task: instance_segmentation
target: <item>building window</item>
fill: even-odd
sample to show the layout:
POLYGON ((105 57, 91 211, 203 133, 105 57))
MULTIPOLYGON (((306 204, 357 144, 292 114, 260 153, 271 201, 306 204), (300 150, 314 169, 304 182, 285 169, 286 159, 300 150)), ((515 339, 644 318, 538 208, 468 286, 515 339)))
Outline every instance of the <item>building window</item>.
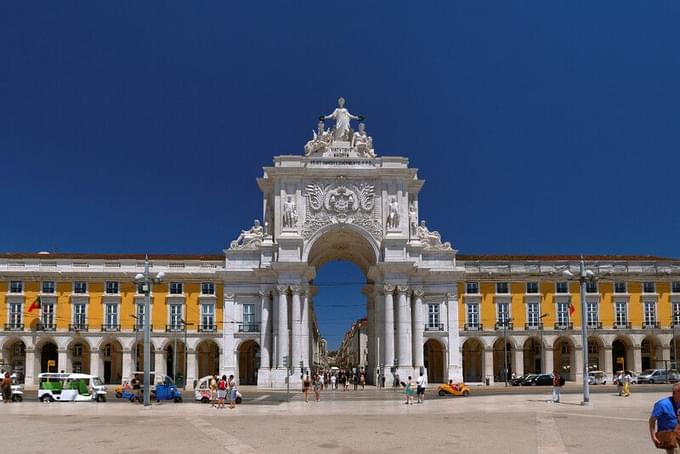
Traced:
POLYGON ((509 286, 507 282, 500 282, 496 283, 496 293, 499 294, 508 294, 509 292, 509 286))
POLYGON ((569 326, 569 302, 558 302, 557 305, 557 312, 556 316, 557 322, 558 327, 565 328, 569 326))
POLYGON ((87 292, 87 282, 85 281, 75 281, 73 285, 73 290, 75 294, 86 294, 87 292))
POLYGON ((556 282, 556 293, 563 294, 567 294, 569 293, 568 286, 568 282, 564 281, 560 282, 556 282))
POLYGON ((169 306, 170 310, 170 330, 180 330, 182 327, 182 304, 172 304, 169 306))
POLYGON ((9 322, 10 328, 17 329, 21 327, 22 323, 22 303, 9 303, 9 322))
POLYGON ((171 282, 170 285, 170 294, 175 295, 179 295, 183 294, 183 283, 179 282, 171 282))
POLYGON ((598 293, 598 289, 597 282, 595 281, 586 281, 586 293, 598 293))
POLYGON ((673 310, 672 316, 673 324, 676 326, 680 326, 680 302, 673 302, 672 305, 672 312, 673 310))
POLYGON ((43 281, 42 284, 42 293, 45 294, 54 294, 55 292, 55 285, 54 281, 43 281))
POLYGON ((135 325, 136 329, 134 330, 139 331, 143 330, 145 322, 145 304, 143 303, 137 303, 136 305, 135 318, 136 316, 135 325))
POLYGON ((201 285, 201 294, 204 295, 213 295, 215 294, 215 290, 214 283, 210 282, 203 282, 201 285))
POLYGON ((10 281, 10 293, 22 293, 23 291, 23 282, 21 281, 10 281))
POLYGON ((255 304, 243 304, 243 322, 246 327, 248 331, 256 331, 255 316, 255 304))
POLYGON ((136 294, 140 295, 144 295, 145 293, 145 289, 146 283, 142 282, 138 282, 137 284, 136 282, 136 294))
POLYGON ((470 328, 479 328, 479 304, 467 304, 467 323, 470 328))
POLYGON ((43 301, 41 304, 41 322, 43 329, 49 330, 54 329, 55 313, 54 309, 55 307, 54 303, 47 303, 43 301))
POLYGON ((625 327, 627 324, 627 305, 625 302, 617 301, 615 304, 615 323, 617 327, 625 327))
POLYGON ((589 327, 598 328, 599 319, 598 308, 598 303, 594 302, 586 302, 586 309, 587 323, 589 327))
POLYGON ((203 303, 201 306, 201 331, 213 331, 215 328, 215 305, 211 303, 203 303))
POLYGON ((527 282, 526 287, 526 293, 529 294, 538 294, 539 292, 539 287, 538 282, 527 282))
POLYGON ((440 304, 428 304, 428 328, 438 328, 441 322, 440 317, 440 304))
POLYGON ((505 302, 501 302, 497 304, 497 325, 503 326, 509 319, 509 303, 505 302))
POLYGON ((614 284, 614 293, 620 293, 624 294, 627 293, 626 285, 626 281, 616 281, 614 284))
POLYGON ((477 282, 466 282, 466 294, 479 294, 479 283, 477 282))
POLYGON ((118 329, 118 304, 109 303, 111 304, 105 304, 105 329, 118 329))
POLYGON ((656 302, 644 302, 644 325, 648 327, 656 325, 656 302))
POLYGON ((643 285, 643 293, 656 293, 655 286, 655 282, 644 282, 643 285))
POLYGON ((73 305, 73 323, 76 329, 82 329, 86 326, 87 322, 86 313, 86 304, 81 303, 77 303, 73 305))
POLYGON ((671 287, 671 292, 674 293, 680 293, 680 281, 673 281, 671 287))
POLYGON ((527 304, 527 325, 532 328, 536 328, 539 327, 540 320, 539 307, 539 302, 531 302, 527 304))
POLYGON ((116 281, 106 281, 105 290, 106 294, 118 294, 119 292, 119 283, 116 281))

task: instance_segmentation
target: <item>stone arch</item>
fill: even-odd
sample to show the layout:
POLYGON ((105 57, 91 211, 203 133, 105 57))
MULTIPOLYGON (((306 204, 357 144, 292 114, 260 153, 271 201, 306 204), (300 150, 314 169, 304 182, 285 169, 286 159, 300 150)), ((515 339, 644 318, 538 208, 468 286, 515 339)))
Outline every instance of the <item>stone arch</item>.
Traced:
POLYGON ((74 338, 70 338, 68 343, 66 346, 68 367, 67 365, 66 370, 76 373, 90 373, 91 368, 90 359, 91 347, 87 338, 80 336, 74 338))
POLYGON ((627 370, 635 370, 636 366, 634 364, 634 344, 633 339, 629 336, 621 334, 615 337, 612 342, 612 363, 614 372, 624 369, 627 370))
POLYGON ((260 364, 260 346, 258 342, 252 339, 242 341, 239 345, 237 350, 238 362, 238 379, 240 384, 247 385, 257 384, 257 375, 260 364))
POLYGON ((531 336, 526 339, 522 347, 523 351, 524 365, 524 371, 515 371, 518 375, 525 373, 530 373, 535 374, 542 373, 542 359, 543 355, 540 338, 537 336, 531 336))
POLYGON ((605 343, 603 338, 597 334, 593 334, 588 337, 588 360, 587 369, 588 371, 597 370, 601 370, 610 373, 614 371, 605 371, 605 343))
POLYGON ((23 338, 16 336, 6 338, 2 345, 2 357, 5 363, 13 373, 17 373, 17 382, 24 383, 26 372, 26 349, 27 345, 23 338))
POLYGON ((318 268, 328 261, 337 260, 346 260, 354 262, 366 275, 371 266, 377 263, 381 259, 380 244, 363 228, 353 224, 331 224, 320 229, 307 241, 302 254, 302 261, 307 263, 311 266, 318 268))
POLYGON ((493 365, 494 381, 505 381, 506 377, 509 379, 514 370, 514 366, 513 362, 515 347, 510 337, 505 339, 506 343, 504 348, 504 337, 498 337, 493 344, 493 365), (504 352, 506 354, 506 358, 504 361, 504 352), (507 365, 507 371, 506 368, 506 363, 507 365))
POLYGON ((195 349, 197 358, 198 376, 199 379, 205 376, 219 373, 220 369, 220 345, 213 339, 201 339, 195 349))
POLYGON ((119 340, 111 336, 103 337, 99 344, 100 377, 104 380, 105 383, 118 384, 122 382, 123 376, 123 347, 119 340))
POLYGON ((429 338, 425 343, 423 347, 424 351, 424 365, 427 371, 428 382, 437 383, 444 382, 446 375, 446 360, 445 356, 446 348, 444 344, 437 339, 433 338, 429 338))
POLYGON ((185 344, 182 338, 177 337, 175 338, 169 338, 164 344, 163 352, 166 358, 166 370, 167 375, 171 376, 177 385, 181 387, 184 385, 187 374, 186 361, 188 352, 185 344))
POLYGON ((643 338, 640 345, 641 349, 641 370, 652 368, 665 368, 668 366, 663 362, 662 344, 657 336, 650 334, 643 338))
POLYGON ((484 344, 477 338, 469 338, 462 344, 462 358, 463 380, 466 382, 483 382, 484 362, 484 344))
POLYGON ((556 338, 553 345, 553 370, 557 370, 561 376, 566 379, 574 381, 577 373, 575 365, 576 353, 576 346, 574 341, 570 336, 564 335, 556 338))
MULTIPOLYGON (((144 343, 143 339, 137 339, 132 345, 130 350, 131 360, 131 367, 133 372, 138 371, 144 371, 144 343)), ((153 342, 150 342, 150 371, 155 371, 155 367, 156 363, 155 358, 156 352, 156 348, 153 342)))

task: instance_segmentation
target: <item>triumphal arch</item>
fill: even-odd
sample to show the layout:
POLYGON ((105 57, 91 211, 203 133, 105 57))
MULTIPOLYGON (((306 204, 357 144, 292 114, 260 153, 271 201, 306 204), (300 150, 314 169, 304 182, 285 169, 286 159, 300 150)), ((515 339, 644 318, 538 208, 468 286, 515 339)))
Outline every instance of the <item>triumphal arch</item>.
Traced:
MULTIPOLYGON (((352 115, 340 97, 337 107, 330 115, 321 115, 316 129, 300 154, 276 156, 257 181, 263 196, 263 221, 242 232, 225 251, 226 265, 223 272, 225 309, 223 342, 225 352, 238 350, 239 335, 231 320, 236 320, 240 304, 255 304, 260 310, 258 387, 285 387, 288 365, 313 370, 315 345, 314 280, 317 268, 331 260, 348 260, 359 266, 366 276, 364 289, 368 317, 368 355, 369 381, 376 379, 379 370, 404 377, 426 371, 423 351, 428 303, 437 302, 444 310, 442 316, 446 329, 436 332, 444 349, 444 369, 451 380, 462 381, 457 308, 457 284, 462 278, 462 271, 456 267, 456 250, 435 231, 429 229, 419 212, 419 195, 424 183, 405 157, 379 155, 363 123, 353 124, 363 120, 362 116, 352 115)), ((224 364, 226 371, 237 365, 224 364)), ((290 378, 299 381, 299 373, 290 378)))

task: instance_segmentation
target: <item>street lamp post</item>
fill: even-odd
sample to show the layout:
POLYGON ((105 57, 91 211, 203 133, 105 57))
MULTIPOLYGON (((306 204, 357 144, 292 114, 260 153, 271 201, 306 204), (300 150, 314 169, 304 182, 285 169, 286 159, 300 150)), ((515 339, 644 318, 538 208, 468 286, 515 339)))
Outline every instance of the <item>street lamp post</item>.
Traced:
POLYGON ((188 367, 187 366, 188 355, 187 340, 187 326, 193 326, 193 323, 188 323, 182 319, 180 321, 183 326, 184 330, 184 368, 183 372, 184 376, 184 389, 186 389, 188 367))
POLYGON ((539 322, 540 344, 540 368, 539 373, 544 373, 545 368, 544 365, 544 357, 543 334, 543 328, 544 330, 542 319, 548 316, 550 314, 544 313, 539 316, 539 322))
POLYGON ((673 356, 673 360, 672 369, 677 369, 677 354, 676 331, 676 322, 680 316, 680 312, 675 311, 677 312, 673 312, 671 323, 672 327, 673 335, 672 340, 673 356))
POLYGON ((507 312, 505 318, 503 325, 504 335, 504 375, 505 387, 508 387, 508 375, 507 346, 507 331, 508 323, 512 321, 512 318, 507 317, 507 312))
POLYGON ((135 282, 141 284, 145 297, 143 318, 144 330, 144 385, 143 402, 145 407, 150 405, 150 316, 150 302, 151 288, 152 284, 161 282, 164 276, 164 272, 159 272, 157 276, 152 278, 149 271, 149 261, 147 255, 144 264, 144 273, 138 273, 135 277, 135 282))
POLYGON ((583 365, 583 400, 582 405, 590 405, 590 398, 588 376, 588 346, 586 308, 586 284, 595 280, 594 272, 586 269, 583 257, 581 255, 579 274, 577 277, 568 269, 563 271, 563 276, 572 279, 578 278, 580 285, 581 326, 582 330, 582 343, 583 365))

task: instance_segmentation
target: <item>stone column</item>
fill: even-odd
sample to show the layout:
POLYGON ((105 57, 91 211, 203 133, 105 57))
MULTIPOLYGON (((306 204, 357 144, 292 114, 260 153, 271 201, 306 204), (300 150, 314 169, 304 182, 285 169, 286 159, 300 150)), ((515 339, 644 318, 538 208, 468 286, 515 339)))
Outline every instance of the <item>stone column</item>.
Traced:
POLYGON ((642 370, 641 359, 641 347, 640 345, 636 345, 634 346, 633 347, 633 368, 629 369, 629 366, 626 366, 626 370, 642 370))
POLYGON ((303 362, 305 369, 309 368, 311 373, 310 350, 310 329, 309 306, 309 290, 304 290, 302 293, 302 299, 301 334, 299 343, 301 347, 300 350, 301 361, 303 362))
POLYGON ((493 347, 484 347, 484 375, 482 378, 482 380, 488 379, 490 384, 493 385, 494 383, 494 370, 493 351, 493 347))
POLYGON ((271 306, 270 295, 268 291, 260 291, 261 305, 260 339, 260 353, 261 351, 260 364, 260 368, 271 368, 270 357, 270 353, 271 335, 270 331, 271 327, 270 318, 271 306))
POLYGON ((398 286, 398 314, 397 335, 399 348, 398 349, 399 367, 407 367, 410 369, 413 365, 412 356, 412 352, 411 310, 407 296, 408 286, 398 286))
POLYGON ((544 356, 545 365, 542 365, 543 371, 546 373, 552 373, 555 368, 554 361, 554 355, 553 348, 551 347, 547 347, 546 345, 544 356))
POLYGON ((604 350, 604 368, 603 370, 608 374, 612 374, 617 371, 615 371, 613 366, 612 352, 612 348, 610 347, 605 347, 604 350))
MULTIPOLYGON (((90 353, 90 374, 94 376, 98 376, 103 379, 100 374, 101 374, 100 363, 100 358, 99 347, 95 348, 91 348, 90 353)), ((28 363, 28 357, 27 360, 28 363)))
POLYGON ((122 376, 121 380, 126 380, 130 378, 133 372, 132 367, 132 350, 128 348, 124 348, 121 352, 122 358, 122 376))
POLYGON ((220 364, 220 373, 226 375, 235 374, 237 365, 237 361, 235 353, 235 334, 238 329, 238 325, 233 321, 240 319, 241 315, 236 316, 236 294, 225 291, 223 301, 223 320, 222 343, 222 354, 220 364))
POLYGON ((414 323, 413 336, 413 359, 415 368, 418 369, 424 366, 424 353, 423 348, 424 330, 423 307, 423 301, 424 291, 421 289, 416 289, 413 293, 413 319, 414 323))
MULTIPOLYGON (((575 372, 575 378, 573 375, 570 377, 574 379, 576 383, 583 383, 583 370, 584 372, 583 355, 582 346, 576 346, 573 351, 575 362, 572 374, 575 372)), ((560 373, 563 371, 559 371, 560 373)))
POLYGON ((40 366, 36 366, 35 349, 27 347, 25 350, 25 358, 24 371, 25 375, 24 380, 26 385, 32 385, 37 384, 37 376, 36 369, 40 366))
POLYGON ((665 362, 670 363, 671 359, 671 351, 670 344, 666 345, 662 345, 660 348, 661 352, 661 357, 665 362))
POLYGON ((291 289, 292 296, 291 301, 291 309, 292 313, 291 318, 292 331, 291 342, 291 367, 297 372, 299 369, 299 364, 302 358, 301 351, 302 316, 301 307, 301 297, 300 299, 301 288, 294 285, 291 289))
POLYGON ((376 370, 373 373, 375 384, 378 385, 378 369, 382 364, 384 367, 384 350, 385 346, 384 335, 384 297, 379 287, 375 286, 373 290, 374 300, 373 308, 374 316, 374 350, 372 353, 376 370))
POLYGON ((69 364, 68 357, 68 349, 58 349, 57 371, 61 372, 62 370, 67 373, 71 373, 72 371, 71 365, 69 364))
POLYGON ((515 372, 516 376, 524 375, 524 350, 520 348, 513 348, 514 358, 514 364, 511 372, 515 372))
MULTIPOLYGON (((167 375, 166 366, 167 368, 167 357, 166 359, 167 352, 163 349, 156 349, 154 353, 154 370, 156 374, 156 379, 163 379, 164 376, 167 375)), ((217 372, 216 370, 212 372, 217 372)))
MULTIPOLYGON (((393 293, 396 286, 387 284, 383 287, 385 292, 384 299, 384 352, 383 356, 386 369, 390 368, 394 363, 395 354, 394 345, 394 316, 393 293)), ((386 376, 389 371, 387 369, 386 376)))
POLYGON ((278 298, 278 311, 277 342, 277 357, 276 368, 284 368, 283 361, 283 356, 288 356, 290 361, 289 350, 288 315, 288 286, 277 286, 278 298))
POLYGON ((368 332, 367 347, 369 354, 365 371, 367 382, 372 384, 376 366, 375 363, 375 313, 373 293, 370 289, 365 287, 364 290, 367 300, 367 310, 368 332))
POLYGON ((194 382, 197 378, 197 370, 196 349, 186 349, 186 366, 185 389, 194 389, 194 382))

